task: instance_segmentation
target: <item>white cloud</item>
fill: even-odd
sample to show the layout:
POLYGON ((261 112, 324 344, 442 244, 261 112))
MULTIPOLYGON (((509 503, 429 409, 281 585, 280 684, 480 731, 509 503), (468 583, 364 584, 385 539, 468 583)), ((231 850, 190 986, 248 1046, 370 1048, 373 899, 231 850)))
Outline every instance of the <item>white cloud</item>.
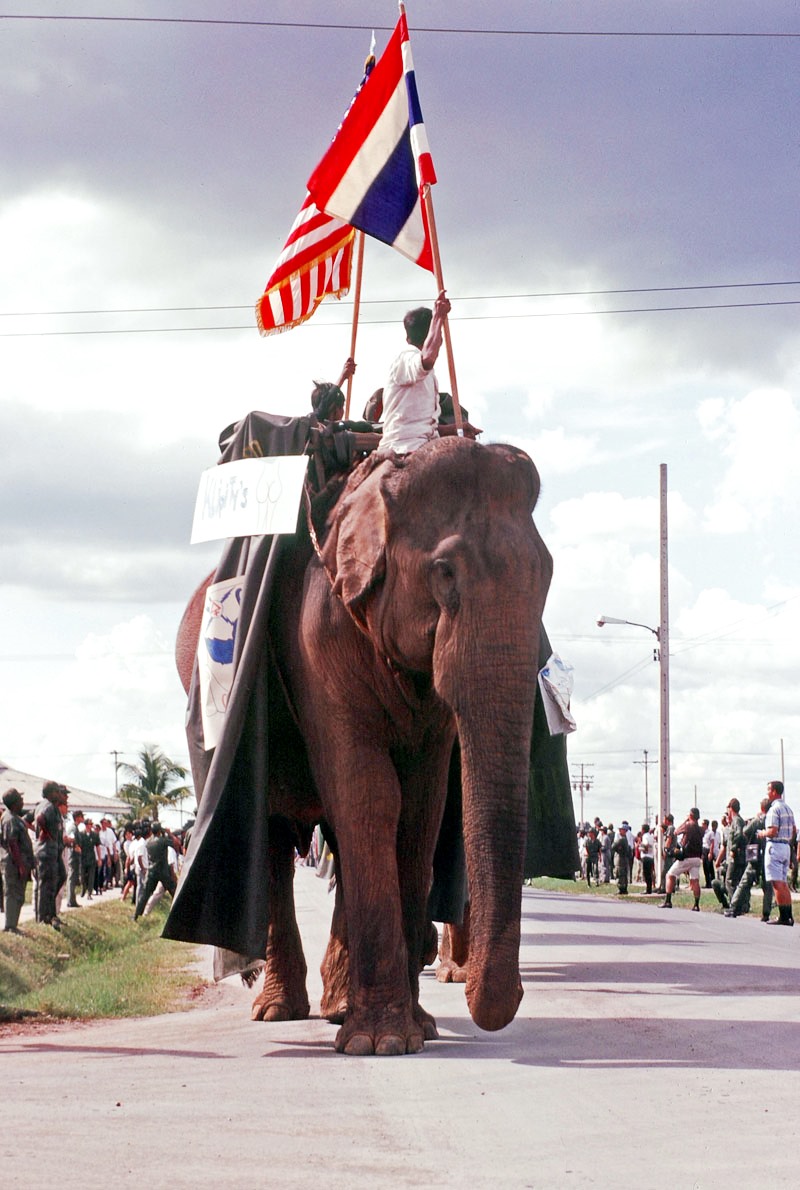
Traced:
POLYGON ((705 433, 719 445, 726 469, 705 512, 706 528, 715 533, 742 533, 756 528, 768 518, 781 513, 796 516, 800 509, 796 476, 797 459, 800 455, 800 409, 795 398, 786 389, 760 388, 752 391, 740 400, 706 403, 700 407, 698 418, 705 433))

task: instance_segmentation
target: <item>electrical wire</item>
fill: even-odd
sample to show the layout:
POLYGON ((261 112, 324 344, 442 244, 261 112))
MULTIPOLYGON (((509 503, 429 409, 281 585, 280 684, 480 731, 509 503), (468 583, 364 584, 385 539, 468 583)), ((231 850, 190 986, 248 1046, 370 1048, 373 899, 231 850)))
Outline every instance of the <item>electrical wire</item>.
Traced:
MULTIPOLYGON (((693 292, 727 289, 748 289, 778 287, 790 287, 800 285, 800 280, 781 281, 741 282, 677 286, 643 287, 590 290, 550 291, 527 293, 510 293, 475 295, 457 295, 455 299, 460 303, 467 301, 480 301, 533 300, 579 296, 616 296, 629 294, 693 292)), ((245 304, 190 306, 115 308, 82 310, 16 311, 0 312, 0 317, 50 317, 137 314, 185 313, 252 310, 254 303, 245 304)), ((406 304, 419 299, 409 298, 362 299, 361 306, 406 304)), ((353 301, 341 300, 340 307, 353 306, 353 301)))
MULTIPOLYGON (((454 27, 413 26, 413 33, 481 36, 565 38, 684 39, 800 39, 800 33, 784 31, 732 31, 662 30, 580 30, 558 29, 510 29, 454 27)), ((67 22, 86 22, 116 24, 133 24, 259 28, 393 32, 394 26, 345 23, 216 18, 160 17, 94 15, 19 14, 0 14, 0 20, 12 21, 67 22)))
MULTIPOLYGON (((450 323, 462 322, 534 319, 641 314, 673 312, 691 312, 709 310, 749 309, 800 305, 799 299, 795 300, 760 302, 697 304, 680 306, 637 307, 613 309, 533 312, 493 315, 463 315, 449 318, 450 323)), ((246 325, 125 328, 41 331, 22 331, 0 332, 0 338, 85 336, 100 335, 149 334, 248 331, 255 330, 255 322, 246 325)), ((313 329, 351 325, 343 320, 320 320, 311 324, 313 329)), ((362 320, 361 326, 394 325, 396 318, 362 320)))

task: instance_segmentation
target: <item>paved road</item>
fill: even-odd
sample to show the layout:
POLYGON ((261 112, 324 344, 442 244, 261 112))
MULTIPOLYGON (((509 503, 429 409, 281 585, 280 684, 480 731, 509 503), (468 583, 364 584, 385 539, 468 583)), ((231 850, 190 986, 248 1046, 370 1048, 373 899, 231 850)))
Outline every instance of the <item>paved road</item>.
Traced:
MULTIPOLYGON (((462 987, 438 985, 430 972, 423 973, 423 1003, 437 1018, 442 1039, 414 1057, 355 1059, 333 1053, 334 1027, 321 1020, 272 1025, 249 1022, 250 993, 233 979, 211 990, 204 1004, 190 1012, 145 1020, 106 1022, 0 1039, 2 1187, 82 1187, 101 1176, 117 1187, 305 1187, 342 1188, 426 1186, 604 1188, 621 1181, 637 1190, 796 1186, 800 1043, 800 930, 599 898, 558 896, 525 888, 521 961, 525 994, 517 1019, 501 1034, 481 1034, 466 1013, 462 987), (35 1123, 47 1119, 44 1142, 36 1141, 35 1123), (12 1153, 25 1152, 24 1166, 12 1164, 12 1153)), ((309 960, 312 1013, 320 992, 318 974, 331 906, 325 887, 310 869, 298 869, 296 884, 299 915, 309 960)))

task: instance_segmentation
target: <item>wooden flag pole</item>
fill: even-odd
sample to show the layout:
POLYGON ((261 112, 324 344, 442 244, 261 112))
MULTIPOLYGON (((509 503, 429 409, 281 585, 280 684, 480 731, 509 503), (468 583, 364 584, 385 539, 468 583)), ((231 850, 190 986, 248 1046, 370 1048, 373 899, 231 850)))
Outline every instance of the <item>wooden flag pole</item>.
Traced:
MULTIPOLYGON (((353 314, 351 334, 350 357, 355 360, 356 345, 361 295, 365 235, 363 231, 357 231, 356 275, 353 314)), ((349 419, 353 376, 347 378, 346 400, 344 415, 345 419, 349 419)))
MULTIPOLYGON (((430 236, 435 274, 439 292, 445 289, 430 185, 426 184, 423 189, 423 195, 430 236)), ((456 429, 458 436, 463 436, 463 420, 460 405, 450 331, 448 318, 445 318, 443 326, 444 338, 447 356, 456 429)))

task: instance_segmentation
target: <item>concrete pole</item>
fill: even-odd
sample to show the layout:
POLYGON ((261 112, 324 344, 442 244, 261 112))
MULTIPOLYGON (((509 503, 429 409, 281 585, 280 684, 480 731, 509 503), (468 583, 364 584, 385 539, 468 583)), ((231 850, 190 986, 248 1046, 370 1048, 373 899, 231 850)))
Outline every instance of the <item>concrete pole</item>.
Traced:
POLYGON ((667 464, 660 464, 660 616, 659 639, 660 674, 660 823, 671 810, 670 777, 670 724, 669 687, 669 610, 668 563, 667 464))

